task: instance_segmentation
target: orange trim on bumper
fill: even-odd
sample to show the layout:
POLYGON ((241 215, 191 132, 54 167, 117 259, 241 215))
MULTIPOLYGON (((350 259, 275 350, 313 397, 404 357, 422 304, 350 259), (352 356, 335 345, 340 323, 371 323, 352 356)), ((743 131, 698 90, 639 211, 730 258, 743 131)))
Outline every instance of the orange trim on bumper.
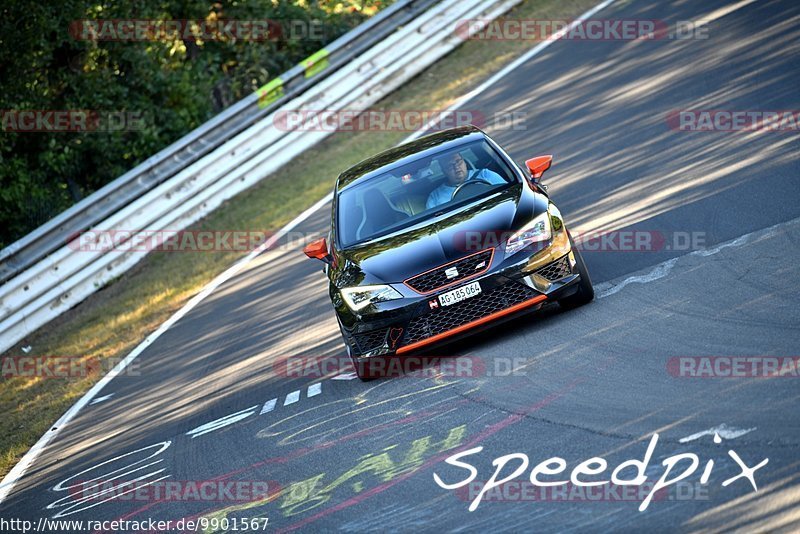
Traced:
POLYGON ((397 349, 396 354, 402 354, 439 341, 478 326, 492 321, 501 317, 534 305, 547 300, 547 295, 540 295, 533 298, 513 306, 468 323, 447 331, 405 346, 397 349))

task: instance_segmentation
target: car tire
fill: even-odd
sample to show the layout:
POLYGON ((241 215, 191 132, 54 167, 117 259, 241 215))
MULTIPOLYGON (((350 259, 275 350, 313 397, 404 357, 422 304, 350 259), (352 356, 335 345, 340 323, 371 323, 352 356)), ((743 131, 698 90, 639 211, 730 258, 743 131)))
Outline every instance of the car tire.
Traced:
POLYGON ((370 382, 376 378, 369 372, 369 365, 359 365, 354 362, 353 364, 356 368, 356 376, 357 374, 359 379, 363 382, 370 382))
POLYGON ((355 368, 355 371, 359 379, 363 382, 368 382, 373 380, 375 376, 371 375, 369 361, 359 362, 353 360, 353 364, 355 368))
POLYGON ((577 291, 573 294, 558 301, 559 305, 565 310, 573 309, 591 302, 594 298, 594 289, 587 268, 580 252, 576 247, 570 234, 569 238, 572 251, 575 257, 576 264, 580 278, 577 291))
POLYGON ((347 351, 348 355, 350 358, 356 374, 360 380, 364 382, 368 382, 374 379, 370 371, 369 360, 359 362, 357 358, 353 357, 351 349, 345 340, 345 344, 347 351))
POLYGON ((369 365, 360 365, 358 361, 354 356, 343 327, 338 317, 337 318, 337 322, 339 326, 342 339, 346 349, 347 354, 351 361, 355 372, 359 379, 366 382, 372 380, 369 371, 369 365))

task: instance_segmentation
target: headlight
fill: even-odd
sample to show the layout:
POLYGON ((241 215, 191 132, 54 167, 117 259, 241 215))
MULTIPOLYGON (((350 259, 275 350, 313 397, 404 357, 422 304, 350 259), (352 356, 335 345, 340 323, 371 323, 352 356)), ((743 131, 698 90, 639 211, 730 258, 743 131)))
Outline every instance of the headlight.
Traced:
POLYGON ((340 289, 342 296, 350 308, 354 311, 358 311, 374 303, 382 302, 402 298, 401 294, 389 285, 373 285, 369 286, 352 287, 340 289))
POLYGON ((515 233, 507 240, 505 248, 507 254, 512 254, 534 243, 549 241, 552 237, 552 235, 549 212, 546 211, 535 218, 521 229, 515 233))

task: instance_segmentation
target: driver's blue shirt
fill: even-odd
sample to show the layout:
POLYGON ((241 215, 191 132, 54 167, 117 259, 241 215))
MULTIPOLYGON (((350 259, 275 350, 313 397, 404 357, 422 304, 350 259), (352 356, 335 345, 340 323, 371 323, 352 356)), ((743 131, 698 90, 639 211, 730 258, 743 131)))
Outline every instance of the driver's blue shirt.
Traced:
MULTIPOLYGON (((454 192, 458 186, 451 186, 446 183, 441 185, 432 191, 429 196, 426 203, 426 210, 450 201, 454 192)), ((468 175, 464 182, 480 179, 495 185, 506 183, 506 181, 498 174, 488 169, 474 170, 468 170, 468 175)))

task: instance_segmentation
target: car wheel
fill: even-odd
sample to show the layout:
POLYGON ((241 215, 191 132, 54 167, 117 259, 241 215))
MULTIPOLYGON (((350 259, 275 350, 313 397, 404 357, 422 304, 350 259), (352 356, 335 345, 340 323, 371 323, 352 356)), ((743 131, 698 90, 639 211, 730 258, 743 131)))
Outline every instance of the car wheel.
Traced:
POLYGON ((573 294, 558 301, 559 305, 565 309, 573 309, 591 302, 594 298, 594 291, 588 270, 580 252, 576 247, 570 234, 569 238, 573 253, 574 254, 580 278, 577 291, 573 294))

